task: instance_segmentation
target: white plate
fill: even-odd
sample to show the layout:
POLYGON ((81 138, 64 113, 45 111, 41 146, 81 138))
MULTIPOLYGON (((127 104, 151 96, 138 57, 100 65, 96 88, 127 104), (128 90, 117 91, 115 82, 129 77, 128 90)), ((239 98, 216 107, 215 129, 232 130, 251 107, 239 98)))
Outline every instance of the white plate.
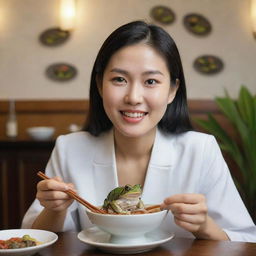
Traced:
POLYGON ((109 243, 110 238, 110 234, 103 231, 96 227, 92 227, 82 231, 78 235, 78 239, 83 242, 90 245, 97 247, 103 251, 111 253, 124 254, 129 254, 145 252, 151 250, 156 247, 170 240, 174 237, 174 234, 165 232, 166 231, 159 230, 147 233, 146 235, 147 243, 133 245, 121 244, 117 244, 109 243))
POLYGON ((16 256, 31 255, 48 246, 52 244, 57 241, 58 237, 55 233, 43 230, 29 229, 10 229, 8 230, 1 230, 0 233, 0 240, 6 240, 13 237, 21 237, 24 235, 28 235, 40 242, 42 243, 42 244, 35 246, 25 248, 13 249, 0 249, 0 255, 12 256, 16 256))

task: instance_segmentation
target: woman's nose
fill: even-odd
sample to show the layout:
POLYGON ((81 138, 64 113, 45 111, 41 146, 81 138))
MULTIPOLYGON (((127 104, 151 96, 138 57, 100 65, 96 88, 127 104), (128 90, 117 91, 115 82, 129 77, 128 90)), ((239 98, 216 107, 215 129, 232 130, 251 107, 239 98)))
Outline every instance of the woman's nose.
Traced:
POLYGON ((124 98, 124 100, 126 104, 135 105, 141 104, 142 102, 143 97, 142 96, 142 91, 140 87, 136 85, 129 87, 124 98))

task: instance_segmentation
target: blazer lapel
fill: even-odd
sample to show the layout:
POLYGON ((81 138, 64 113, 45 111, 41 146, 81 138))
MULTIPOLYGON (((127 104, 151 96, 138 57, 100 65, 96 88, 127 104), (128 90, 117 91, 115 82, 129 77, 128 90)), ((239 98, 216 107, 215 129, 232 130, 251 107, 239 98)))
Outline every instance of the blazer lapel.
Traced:
POLYGON ((93 178, 95 185, 95 204, 101 205, 109 192, 114 188, 118 186, 118 181, 116 168, 116 164, 114 148, 114 143, 113 134, 112 130, 103 135, 98 142, 97 147, 97 152, 95 155, 93 163, 93 173, 94 177, 93 178))
POLYGON ((156 204, 161 203, 168 195, 169 186, 173 157, 172 152, 175 152, 172 148, 172 143, 170 143, 170 135, 165 135, 157 129, 155 140, 153 147, 149 164, 144 185, 143 191, 142 198, 145 203, 156 204))

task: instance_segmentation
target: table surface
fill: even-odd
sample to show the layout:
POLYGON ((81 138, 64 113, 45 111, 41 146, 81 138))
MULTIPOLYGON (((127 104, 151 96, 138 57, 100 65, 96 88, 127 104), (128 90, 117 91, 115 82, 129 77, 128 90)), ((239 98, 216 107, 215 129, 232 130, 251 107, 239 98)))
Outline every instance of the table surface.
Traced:
MULTIPOLYGON (((170 241, 156 248, 151 251, 135 255, 141 255, 154 256, 158 255, 163 256, 230 256, 256 256, 256 243, 244 243, 240 242, 220 241, 201 240, 197 240, 181 238, 175 238, 170 241)), ((88 245, 78 240, 76 232, 66 232, 62 233, 58 233, 59 238, 57 242, 51 246, 42 250, 34 256, 51 256, 55 255, 68 256, 76 256, 74 255, 83 256, 92 256, 112 255, 103 252, 98 249, 88 245)))

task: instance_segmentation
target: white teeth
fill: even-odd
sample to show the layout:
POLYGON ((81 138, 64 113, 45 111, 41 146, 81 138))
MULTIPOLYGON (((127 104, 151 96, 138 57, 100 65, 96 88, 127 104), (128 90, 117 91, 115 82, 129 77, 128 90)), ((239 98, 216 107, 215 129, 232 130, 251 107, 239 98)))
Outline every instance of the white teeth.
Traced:
POLYGON ((124 115, 132 118, 137 118, 141 117, 145 115, 145 113, 141 113, 131 112, 133 113, 129 112, 122 112, 124 115))

